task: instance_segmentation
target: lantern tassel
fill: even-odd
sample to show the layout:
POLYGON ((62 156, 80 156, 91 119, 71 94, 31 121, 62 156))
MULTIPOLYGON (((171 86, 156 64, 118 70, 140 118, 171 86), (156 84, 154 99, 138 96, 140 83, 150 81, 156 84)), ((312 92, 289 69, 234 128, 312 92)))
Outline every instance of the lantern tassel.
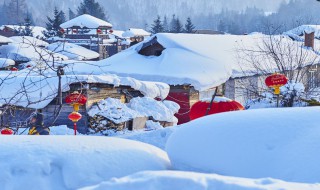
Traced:
POLYGON ((74 123, 74 134, 76 137, 77 129, 77 125, 75 121, 74 123))

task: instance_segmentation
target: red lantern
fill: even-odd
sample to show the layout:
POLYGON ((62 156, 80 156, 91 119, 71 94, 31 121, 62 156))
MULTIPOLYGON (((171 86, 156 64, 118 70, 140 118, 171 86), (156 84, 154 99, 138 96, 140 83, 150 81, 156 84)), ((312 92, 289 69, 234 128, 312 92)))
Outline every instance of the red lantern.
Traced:
POLYGON ((67 104, 71 104, 74 108, 74 111, 79 111, 79 106, 81 105, 85 105, 87 101, 87 100, 86 96, 83 95, 76 91, 72 93, 67 96, 65 100, 67 104))
POLYGON ((97 34, 102 34, 102 30, 101 29, 97 29, 97 34))
POLYGON ((13 130, 9 128, 6 128, 1 130, 1 135, 13 135, 14 134, 13 130))
POLYGON ((75 112, 73 112, 68 115, 68 119, 75 123, 79 121, 82 117, 83 116, 79 113, 74 111, 75 112))
POLYGON ((9 70, 13 71, 17 71, 19 70, 15 67, 13 67, 9 70))
POLYGON ((271 87, 275 89, 275 94, 280 94, 280 87, 285 85, 288 81, 287 77, 285 75, 276 73, 275 74, 268 76, 265 80, 265 84, 269 87, 271 87))
POLYGON ((32 65, 27 65, 26 68, 30 68, 31 66, 32 65))
POLYGON ((76 121, 77 123, 82 117, 83 116, 79 113, 74 111, 75 112, 70 113, 68 116, 68 117, 74 124, 74 135, 76 135, 77 129, 76 121))
POLYGON ((77 34, 78 31, 75 29, 74 29, 71 31, 75 34, 77 34))
POLYGON ((110 28, 109 33, 113 33, 113 29, 112 31, 110 28))
MULTIPOLYGON (((244 108, 241 104, 236 101, 232 100, 228 100, 226 101, 222 101, 218 102, 214 101, 211 106, 210 110, 208 113, 208 115, 220 113, 224 112, 235 111, 244 110, 244 108)), ((208 108, 209 108, 210 104, 210 102, 202 101, 198 101, 191 107, 189 116, 190 116, 191 121, 192 120, 205 116, 208 108)))
POLYGON ((63 35, 65 32, 66 31, 62 28, 61 27, 60 31, 63 35))

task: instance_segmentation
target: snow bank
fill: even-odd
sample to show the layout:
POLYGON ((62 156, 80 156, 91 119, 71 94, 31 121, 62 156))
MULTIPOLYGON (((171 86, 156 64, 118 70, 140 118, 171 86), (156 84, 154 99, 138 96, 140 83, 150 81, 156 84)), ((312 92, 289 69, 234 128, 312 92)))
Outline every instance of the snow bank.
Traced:
POLYGON ((99 55, 98 53, 83 47, 75 44, 64 42, 55 42, 57 43, 53 43, 47 46, 47 49, 53 52, 54 52, 65 55, 66 56, 70 59, 75 60, 88 60, 95 59, 99 57, 99 55))
POLYGON ((320 158, 320 154, 318 150, 320 149, 320 128, 319 124, 320 120, 320 107, 311 107, 307 108, 288 108, 251 110, 239 112, 231 112, 204 117, 183 125, 171 135, 167 143, 166 150, 175 169, 207 172, 240 177, 257 178, 270 177, 287 181, 314 183, 319 183, 320 166, 318 162, 320 158))
POLYGON ((10 66, 15 65, 15 63, 12 59, 0 58, 0 68, 2 68, 10 66))
POLYGON ((151 36, 151 33, 148 32, 142 29, 135 28, 131 28, 126 31, 122 33, 122 37, 129 37, 129 38, 137 36, 151 36))
POLYGON ((140 172, 132 175, 117 179, 112 179, 94 186, 83 188, 80 190, 104 190, 108 189, 125 190, 133 189, 136 190, 153 190, 157 189, 168 190, 185 190, 183 189, 192 190, 281 190, 319 190, 320 185, 318 184, 291 183, 269 178, 257 179, 252 179, 229 177, 212 174, 207 174, 173 171, 146 171, 144 172, 140 172))
POLYGON ((162 101, 164 102, 154 100, 154 99, 147 97, 137 97, 137 98, 130 99, 132 100, 128 103, 128 107, 140 113, 141 115, 146 116, 152 116, 155 120, 160 121, 164 121, 173 122, 177 120, 174 116, 175 112, 176 114, 180 108, 180 107, 177 103, 170 101, 162 101))
POLYGON ((38 39, 34 37, 28 36, 14 36, 9 38, 12 40, 13 40, 14 43, 22 44, 26 44, 32 46, 43 47, 47 47, 49 44, 46 42, 42 40, 38 39))
POLYGON ((83 14, 83 15, 77 17, 66 22, 61 24, 60 27, 63 28, 70 28, 76 26, 78 26, 82 28, 86 27, 87 28, 92 28, 107 27, 111 27, 113 26, 109 23, 105 21, 92 16, 87 14, 83 14))
POLYGON ((96 184, 114 177, 122 177, 137 172, 147 170, 164 170, 170 168, 170 163, 165 152, 153 146, 138 142, 115 138, 96 137, 66 136, 1 136, 0 141, 0 158, 3 162, 0 162, 0 181, 2 190, 19 189, 37 189, 56 190, 77 189, 82 187, 96 184))
POLYGON ((0 43, 9 43, 13 42, 11 39, 4 36, 1 36, 0 34, 0 43))

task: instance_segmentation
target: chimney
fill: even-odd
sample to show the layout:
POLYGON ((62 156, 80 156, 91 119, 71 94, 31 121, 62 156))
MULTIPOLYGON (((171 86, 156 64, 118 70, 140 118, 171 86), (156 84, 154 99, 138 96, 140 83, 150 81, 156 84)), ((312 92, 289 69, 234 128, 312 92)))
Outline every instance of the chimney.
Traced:
POLYGON ((314 43, 315 33, 314 31, 310 32, 311 33, 305 31, 305 36, 304 45, 307 47, 314 49, 314 43))

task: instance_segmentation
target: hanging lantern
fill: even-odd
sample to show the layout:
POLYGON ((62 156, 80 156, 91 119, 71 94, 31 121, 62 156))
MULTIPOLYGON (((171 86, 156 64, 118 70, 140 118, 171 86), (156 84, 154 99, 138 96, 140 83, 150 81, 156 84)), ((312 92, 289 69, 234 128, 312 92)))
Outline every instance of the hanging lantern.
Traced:
POLYGON ((266 86, 274 88, 274 94, 279 95, 280 93, 280 87, 285 85, 288 81, 288 80, 286 76, 282 74, 275 73, 272 75, 268 76, 265 80, 265 82, 266 86))
POLYGON ((113 33, 113 29, 112 31, 110 28, 109 33, 113 33))
POLYGON ((74 135, 76 135, 77 131, 77 124, 76 124, 82 117, 83 116, 79 113, 74 111, 75 112, 70 113, 68 116, 68 117, 74 124, 74 135))
POLYGON ((97 34, 102 34, 102 30, 101 29, 97 29, 97 34))
POLYGON ((31 66, 32 65, 27 65, 26 68, 30 68, 31 66))
POLYGON ((12 129, 8 128, 5 128, 1 130, 1 135, 13 135, 14 133, 12 129))
POLYGON ((86 96, 83 95, 76 91, 72 93, 67 96, 65 100, 67 104, 72 104, 70 105, 74 107, 74 111, 79 111, 79 106, 81 105, 85 105, 87 101, 87 100, 86 96))
POLYGON ((199 101, 197 102, 191 107, 189 117, 190 115, 190 119, 193 120, 202 117, 206 115, 207 109, 209 109, 208 115, 220 113, 224 112, 235 111, 244 110, 245 108, 238 102, 230 99, 224 98, 220 101, 213 101, 213 102, 210 108, 209 108, 210 104, 210 101, 199 101))
POLYGON ((72 31, 75 35, 76 34, 78 33, 77 29, 73 29, 72 31))
POLYGON ((17 71, 19 70, 15 67, 13 67, 9 70, 13 71, 17 71))
POLYGON ((63 35, 65 32, 66 31, 62 28, 61 27, 60 31, 63 35))
POLYGON ((68 115, 68 119, 75 123, 79 121, 82 117, 83 116, 79 113, 74 111, 75 112, 73 112, 68 115))

